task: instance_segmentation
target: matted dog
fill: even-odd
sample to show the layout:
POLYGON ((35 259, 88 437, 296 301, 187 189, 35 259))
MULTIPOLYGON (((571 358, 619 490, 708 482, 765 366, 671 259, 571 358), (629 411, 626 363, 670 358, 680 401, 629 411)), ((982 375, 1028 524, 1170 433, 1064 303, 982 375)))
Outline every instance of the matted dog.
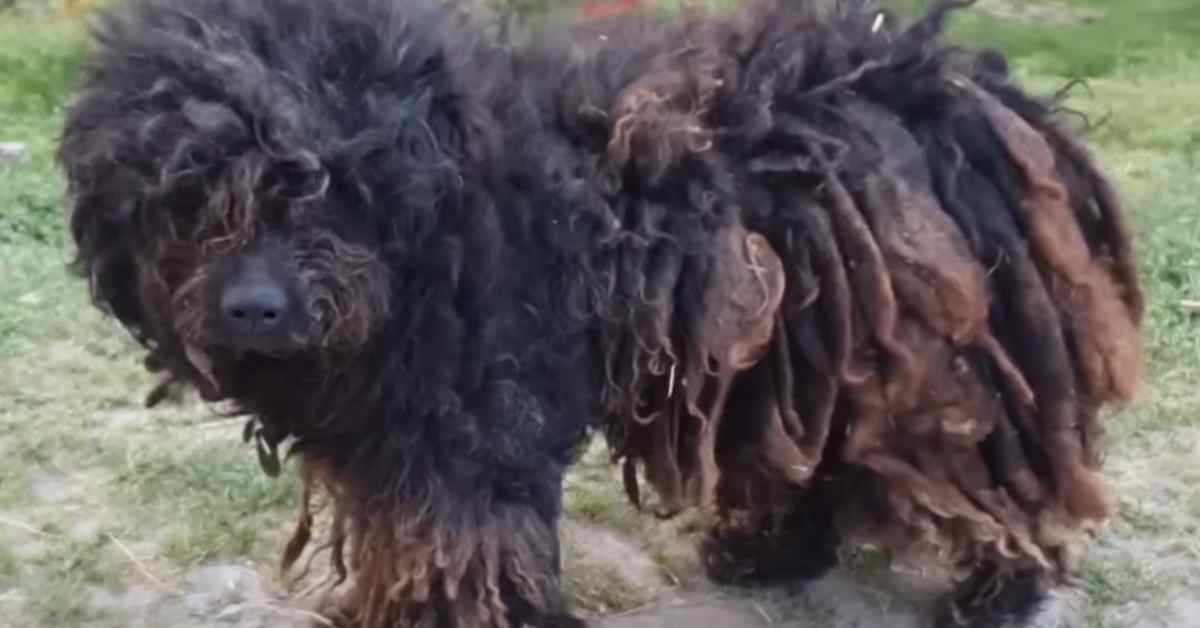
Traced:
POLYGON ((148 368, 166 374, 161 392, 187 385, 250 416, 249 429, 269 470, 281 443, 297 458, 306 489, 299 524, 283 560, 290 566, 309 543, 320 508, 330 516, 333 583, 324 612, 337 625, 359 627, 486 628, 579 626, 562 599, 558 532, 563 476, 592 431, 603 430, 625 470, 627 490, 641 504, 640 475, 653 487, 658 515, 702 508, 711 529, 701 548, 710 575, 723 582, 758 582, 818 576, 836 562, 838 544, 868 539, 900 554, 959 567, 969 574, 935 617, 940 625, 989 626, 1030 616, 1047 588, 1075 574, 1077 547, 1112 511, 1100 473, 1102 406, 1132 397, 1139 376, 1142 297, 1120 200, 1052 102, 1033 99, 1011 81, 1001 54, 949 47, 939 33, 953 2, 904 27, 868 2, 844 0, 757 4, 737 11, 635 16, 550 29, 518 45, 487 39, 489 22, 425 0, 128 0, 103 13, 80 94, 69 112, 60 153, 70 184, 72 234, 95 300, 146 346, 148 368))

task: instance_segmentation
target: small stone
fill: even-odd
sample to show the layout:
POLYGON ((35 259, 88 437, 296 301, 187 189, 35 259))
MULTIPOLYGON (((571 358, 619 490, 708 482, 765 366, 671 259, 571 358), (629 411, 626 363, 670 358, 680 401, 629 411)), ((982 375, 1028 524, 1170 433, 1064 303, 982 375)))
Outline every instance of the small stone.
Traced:
POLYGON ((34 540, 20 543, 16 543, 9 546, 12 555, 19 561, 23 562, 35 560, 41 557, 48 551, 49 547, 47 543, 41 540, 34 540))
POLYGON ((1081 606, 1084 600, 1080 592, 1064 588, 1051 592, 1033 617, 1028 620, 1027 625, 1031 628, 1082 628, 1081 615, 1082 617, 1081 606))
POLYGON ((189 590, 196 593, 203 593, 228 602, 243 600, 261 599, 265 595, 260 576, 250 568, 234 565, 212 565, 198 569, 187 576, 186 580, 189 590))
POLYGON ((201 618, 210 617, 220 605, 220 600, 218 596, 206 593, 196 593, 185 596, 183 604, 191 616, 201 618))
POLYGON ((110 612, 121 607, 121 599, 112 592, 107 589, 97 586, 89 585, 83 591, 84 597, 87 607, 95 611, 110 612))
POLYGON ((245 605, 239 604, 233 604, 221 610, 215 615, 215 620, 225 623, 236 623, 241 621, 246 609, 245 605))
POLYGON ((30 156, 27 144, 16 142, 0 142, 0 167, 29 164, 30 156))
POLYGON ((74 541, 80 543, 91 543, 96 541, 100 537, 102 530, 100 522, 93 520, 83 519, 71 525, 67 532, 68 537, 74 541))

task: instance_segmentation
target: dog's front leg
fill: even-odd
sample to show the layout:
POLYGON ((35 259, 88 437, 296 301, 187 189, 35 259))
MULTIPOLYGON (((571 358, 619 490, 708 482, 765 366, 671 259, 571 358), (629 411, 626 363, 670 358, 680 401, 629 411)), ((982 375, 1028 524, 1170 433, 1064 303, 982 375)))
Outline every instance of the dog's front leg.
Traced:
POLYGON ((333 567, 347 577, 328 598, 322 614, 340 628, 582 628, 586 625, 567 611, 562 592, 558 527, 562 474, 554 469, 542 469, 541 477, 523 481, 487 479, 482 485, 460 488, 444 478, 432 477, 426 489, 408 493, 408 499, 396 499, 394 495, 355 498, 360 488, 324 472, 319 479, 333 500, 333 567), (504 490, 514 485, 528 490, 504 490))

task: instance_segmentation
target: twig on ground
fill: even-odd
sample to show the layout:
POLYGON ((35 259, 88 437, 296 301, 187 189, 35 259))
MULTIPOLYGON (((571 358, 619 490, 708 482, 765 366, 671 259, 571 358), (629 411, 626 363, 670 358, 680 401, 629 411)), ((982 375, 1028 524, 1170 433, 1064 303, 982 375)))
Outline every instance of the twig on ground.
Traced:
MULTIPOLYGON (((108 540, 112 542, 138 570, 142 575, 163 590, 173 595, 182 595, 181 591, 172 587, 164 581, 153 574, 146 565, 133 554, 121 541, 111 534, 105 534, 108 540)), ((0 517, 0 524, 24 530, 41 537, 62 538, 62 535, 56 534, 39 529, 32 525, 21 521, 0 517)))
POLYGON ((292 608, 265 602, 249 602, 248 606, 265 610, 284 616, 298 616, 308 619, 328 628, 336 628, 335 624, 327 618, 315 612, 297 608, 292 608))
POLYGON ((656 607, 654 602, 644 604, 616 613, 605 615, 606 618, 617 618, 631 616, 656 607))
POLYGON ((652 601, 642 605, 619 612, 605 615, 606 619, 620 618, 634 615, 652 609, 659 609, 682 608, 688 607, 698 603, 709 602, 718 598, 714 595, 705 595, 707 596, 693 597, 686 600, 672 601, 666 602, 652 601))
POLYGON ((663 565, 659 565, 660 570, 667 579, 671 587, 679 587, 681 584, 681 579, 669 568, 663 565))
POLYGON ((774 621, 772 617, 761 604, 755 602, 753 606, 758 615, 761 617, 768 626, 774 625, 774 621))
POLYGON ((1200 300, 1181 300, 1180 305, 1185 311, 1193 313, 1200 313, 1200 300))
POLYGON ((245 417, 237 416, 237 417, 214 419, 210 419, 196 422, 195 425, 201 428, 220 428, 242 423, 246 421, 245 417))
POLYGON ((182 591, 170 585, 152 573, 142 560, 137 558, 121 541, 111 534, 106 534, 107 538, 122 552, 142 575, 165 592, 175 596, 182 595, 182 591))
POLYGON ((0 517, 0 524, 24 530, 38 536, 54 536, 53 534, 37 528, 30 524, 21 521, 0 517))

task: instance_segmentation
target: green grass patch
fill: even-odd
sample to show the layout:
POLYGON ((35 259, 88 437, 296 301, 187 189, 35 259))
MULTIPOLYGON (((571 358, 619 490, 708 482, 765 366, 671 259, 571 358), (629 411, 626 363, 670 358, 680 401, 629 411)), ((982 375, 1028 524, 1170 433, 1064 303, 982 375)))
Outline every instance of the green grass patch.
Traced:
POLYGON ((1085 614, 1086 625, 1092 628, 1110 628, 1123 625, 1123 619, 1116 610, 1132 601, 1149 604, 1159 591, 1157 585, 1137 560, 1122 553, 1107 557, 1093 559, 1084 563, 1082 571, 1082 587, 1087 596, 1088 605, 1085 614))
MULTIPOLYGON (((613 466, 606 461, 593 459, 578 466, 566 481, 564 501, 567 512, 578 519, 627 533, 638 532, 644 523, 643 515, 635 510, 624 493, 621 482, 613 466)), ((599 451, 601 456, 607 456, 600 447, 593 447, 589 453, 599 451)))
POLYGON ((15 17, 2 16, 0 22, 0 65, 0 110, 9 112, 45 114, 60 108, 67 98, 87 49, 87 39, 83 25, 73 21, 19 19, 15 17))
POLYGON ((575 566, 568 564, 565 570, 567 575, 564 585, 564 592, 573 607, 581 611, 597 614, 604 614, 631 610, 647 603, 652 592, 636 588, 623 575, 618 568, 610 564, 575 566))
MULTIPOLYGON (((1002 50, 1020 65, 1035 73, 1076 78, 1093 78, 1160 64, 1165 58, 1200 54, 1200 5, 1190 0, 1155 0, 1151 2, 1136 0, 984 0, 971 9, 957 12, 951 23, 950 35, 959 42, 1002 50)), ((910 15, 932 4, 927 0, 883 0, 884 5, 910 15)))
MULTIPOLYGON (((27 480, 24 473, 24 465, 12 460, 6 451, 0 461, 0 510, 9 510, 27 503, 30 495, 27 480)), ((0 437, 3 437, 3 432, 0 432, 0 437)))
POLYGON ((0 12, 0 141, 21 142, 29 146, 33 164, 24 167, 0 168, 0 247, 30 243, 59 243, 63 240, 62 195, 63 184, 54 164, 54 152, 60 125, 60 115, 69 98, 87 48, 85 29, 81 23, 51 20, 26 11, 13 11, 9 13, 0 12))
POLYGON ((18 558, 14 553, 11 547, 5 544, 0 544, 0 590, 15 586, 18 584, 21 566, 18 558))
POLYGON ((107 574, 104 553, 105 539, 99 539, 90 542, 66 542, 54 544, 47 553, 33 561, 43 574, 36 586, 29 588, 39 593, 30 600, 32 613, 46 626, 79 626, 88 618, 86 603, 85 586, 104 582, 107 574))
POLYGON ((179 450, 166 447, 136 447, 127 451, 123 459, 112 465, 117 471, 115 487, 119 496, 139 511, 152 514, 158 523, 165 557, 173 561, 189 565, 216 558, 228 559, 278 551, 276 547, 258 547, 266 532, 281 527, 281 511, 295 500, 294 485, 288 480, 275 480, 264 475, 249 452, 233 447, 228 440, 179 450))

